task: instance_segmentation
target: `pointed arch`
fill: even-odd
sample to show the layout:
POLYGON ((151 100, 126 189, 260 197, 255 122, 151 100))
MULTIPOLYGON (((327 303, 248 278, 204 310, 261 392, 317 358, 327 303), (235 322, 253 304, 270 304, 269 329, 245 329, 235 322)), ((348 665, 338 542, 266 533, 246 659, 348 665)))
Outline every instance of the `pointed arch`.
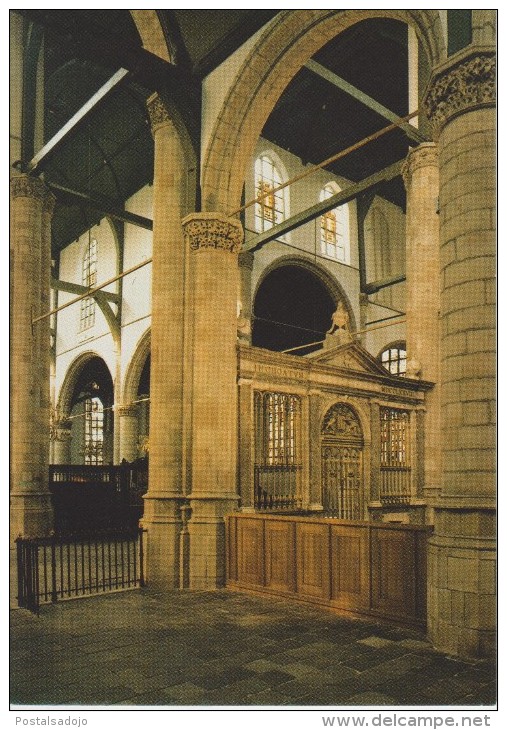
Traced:
POLYGON ((136 398, 140 379, 147 358, 151 351, 151 328, 148 328, 139 340, 136 348, 128 366, 127 366, 122 393, 122 403, 127 404, 132 403, 136 398))
POLYGON ((431 68, 445 59, 445 44, 439 10, 375 10, 289 10, 280 12, 267 28, 239 71, 236 80, 225 99, 204 158, 202 192, 203 210, 227 213, 240 207, 242 190, 248 165, 263 127, 281 94, 299 70, 319 49, 345 29, 365 19, 379 17, 392 18, 406 23, 414 28, 425 51, 431 68))

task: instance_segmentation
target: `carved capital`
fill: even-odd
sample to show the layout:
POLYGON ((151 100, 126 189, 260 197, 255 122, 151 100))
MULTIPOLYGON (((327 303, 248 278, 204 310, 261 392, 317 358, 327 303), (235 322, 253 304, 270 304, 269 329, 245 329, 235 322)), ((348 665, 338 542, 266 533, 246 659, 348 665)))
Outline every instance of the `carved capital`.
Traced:
POLYGON ((496 99, 496 59, 494 50, 476 47, 466 49, 444 65, 434 71, 424 96, 423 103, 429 119, 438 131, 454 117, 477 108, 494 106, 496 99))
POLYGON ((11 199, 23 197, 36 199, 42 203, 44 211, 52 212, 55 200, 54 196, 40 179, 29 175, 19 175, 11 178, 10 183, 10 189, 11 199))
POLYGON ((166 106, 161 98, 158 94, 154 94, 147 99, 147 108, 152 132, 154 132, 160 127, 171 122, 171 119, 166 106))
POLYGON ((402 174, 405 187, 408 191, 412 178, 413 174, 416 170, 430 166, 438 167, 438 153, 436 143, 429 142, 420 144, 419 146, 410 150, 402 167, 402 174))
POLYGON ((192 251, 207 250, 211 249, 228 251, 232 253, 239 253, 243 239, 243 229, 241 224, 238 220, 226 217, 218 213, 193 213, 183 218, 182 225, 185 238, 192 251))
POLYGON ((137 406, 136 404, 127 404, 125 405, 120 405, 115 407, 115 410, 119 417, 137 417, 138 413, 137 406))

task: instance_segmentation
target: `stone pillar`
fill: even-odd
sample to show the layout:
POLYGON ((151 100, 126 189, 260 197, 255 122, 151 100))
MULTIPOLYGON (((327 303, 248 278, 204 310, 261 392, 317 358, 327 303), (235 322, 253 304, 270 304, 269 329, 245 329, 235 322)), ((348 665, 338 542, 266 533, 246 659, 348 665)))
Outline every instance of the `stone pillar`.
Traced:
POLYGON ((322 459, 321 432, 321 422, 324 415, 323 410, 323 393, 317 389, 311 389, 309 392, 309 499, 309 509, 313 511, 323 511, 322 488, 322 471, 321 467, 322 459))
POLYGON ((425 99, 428 115, 438 135, 440 180, 441 392, 442 490, 435 507, 435 530, 429 544, 429 576, 428 622, 430 637, 438 649, 470 657, 484 656, 494 651, 495 607, 495 427, 495 246, 496 133, 495 128, 495 56, 493 47, 468 47, 434 70, 425 99))
POLYGON ((71 450, 72 426, 70 421, 61 421, 55 425, 53 439, 53 464, 61 465, 67 465, 71 464, 71 450))
POLYGON ((425 497, 431 505, 441 487, 440 428, 440 330, 439 316, 440 302, 440 247, 438 206, 439 188, 438 150, 436 143, 424 143, 409 152, 402 172, 407 193, 406 230, 406 321, 407 377, 421 377, 436 384, 426 397, 424 483, 421 497, 425 497))
POLYGON ((252 272, 254 259, 254 255, 248 251, 240 252, 238 259, 240 279, 238 323, 238 339, 245 344, 251 344, 252 332, 252 272))
POLYGON ((149 488, 145 498, 143 525, 147 532, 147 579, 152 586, 168 589, 179 587, 179 536, 181 528, 180 506, 184 495, 184 472, 183 453, 184 431, 184 394, 185 294, 186 262, 184 242, 181 225, 187 199, 187 167, 183 142, 159 96, 154 94, 147 102, 154 140, 152 307, 151 340, 151 383, 149 488))
POLYGON ((124 460, 131 462, 137 458, 138 452, 138 411, 136 405, 123 405, 117 407, 115 410, 118 417, 119 435, 119 462, 124 460))
POLYGON ((380 440, 381 436, 380 417, 380 408, 382 404, 379 400, 373 399, 370 402, 371 449, 370 456, 370 475, 369 494, 368 491, 368 485, 366 485, 366 493, 368 508, 371 518, 374 520, 380 519, 382 504, 380 499, 381 481, 381 474, 380 467, 381 455, 380 440))
POLYGON ((254 512, 254 460, 255 440, 256 436, 255 431, 253 385, 252 377, 241 377, 238 384, 239 394, 239 462, 238 468, 240 501, 241 510, 245 512, 254 512))
POLYGON ((50 334, 49 317, 32 324, 33 319, 49 310, 50 252, 50 224, 54 198, 39 179, 24 175, 11 179, 11 234, 13 254, 11 323, 12 327, 11 359, 11 535, 14 539, 19 535, 27 536, 46 535, 52 530, 53 517, 48 486, 49 440, 50 432, 49 365, 50 359, 50 334))
POLYGON ((193 513, 189 523, 190 543, 190 588, 207 589, 223 585, 225 577, 225 532, 224 515, 237 507, 238 499, 236 484, 237 432, 237 359, 236 344, 238 277, 238 254, 243 237, 241 223, 217 213, 193 213, 181 222, 191 254, 194 286, 194 342, 192 408, 192 489, 189 498, 193 513))

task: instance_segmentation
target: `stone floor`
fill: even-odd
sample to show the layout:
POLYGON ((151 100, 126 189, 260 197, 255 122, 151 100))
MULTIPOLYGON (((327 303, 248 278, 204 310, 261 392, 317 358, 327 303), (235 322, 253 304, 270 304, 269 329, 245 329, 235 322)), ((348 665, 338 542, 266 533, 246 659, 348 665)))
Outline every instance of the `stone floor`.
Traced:
POLYGON ((11 610, 11 701, 13 706, 57 705, 76 706, 118 705, 153 706, 400 706, 494 706, 496 701, 495 668, 489 663, 461 661, 435 652, 420 634, 369 621, 344 618, 306 605, 226 591, 161 594, 138 590, 64 602, 42 608, 39 618, 23 610, 11 610))

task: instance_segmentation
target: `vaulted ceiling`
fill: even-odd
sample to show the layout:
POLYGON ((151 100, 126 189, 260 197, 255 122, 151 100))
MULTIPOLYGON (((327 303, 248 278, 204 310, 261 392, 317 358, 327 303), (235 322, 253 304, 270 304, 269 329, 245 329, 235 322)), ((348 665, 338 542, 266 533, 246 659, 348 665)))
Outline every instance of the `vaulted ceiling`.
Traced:
MULTIPOLYGON (((198 136, 201 80, 279 12, 262 10, 165 10, 156 12, 176 66, 171 65, 145 50, 129 10, 22 10, 27 30, 40 29, 44 38, 45 76, 44 142, 50 141, 122 67, 130 72, 87 116, 81 125, 39 163, 47 182, 58 187, 58 202, 53 221, 53 247, 58 251, 103 216, 86 198, 102 202, 104 207, 122 208, 126 199, 153 178, 153 144, 145 103, 151 92, 164 88, 181 107, 183 116, 198 136), (75 197, 62 189, 80 192, 82 200, 77 202, 75 197)), ((304 163, 317 163, 389 124, 384 117, 311 69, 303 67, 283 93, 264 127, 263 136, 301 158, 304 163)), ((408 114, 407 27, 396 20, 378 19, 360 22, 335 38, 315 55, 314 62, 399 115, 408 114)), ((328 169, 351 180, 358 181, 406 155, 409 143, 403 131, 397 130, 336 162, 328 169)), ((384 185, 379 192, 403 208, 404 190, 399 179, 384 185)), ((25 168, 39 151, 25 141, 25 168)))

